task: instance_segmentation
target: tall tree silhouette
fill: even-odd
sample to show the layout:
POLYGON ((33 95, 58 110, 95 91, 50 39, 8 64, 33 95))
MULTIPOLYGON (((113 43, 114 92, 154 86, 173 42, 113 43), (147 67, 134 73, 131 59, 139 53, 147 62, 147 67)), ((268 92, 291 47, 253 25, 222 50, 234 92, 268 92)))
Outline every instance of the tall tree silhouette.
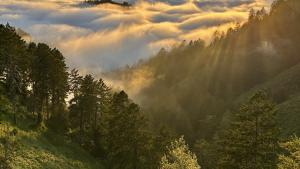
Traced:
POLYGON ((222 142, 222 149, 223 155, 220 161, 220 168, 228 169, 237 168, 235 169, 250 168, 248 169, 257 168, 270 168, 268 169, 276 168, 277 160, 279 134, 279 130, 276 124, 275 117, 275 111, 274 104, 269 100, 265 92, 260 91, 255 94, 246 104, 242 105, 239 111, 234 115, 233 119, 229 128, 225 133, 224 138, 222 142))

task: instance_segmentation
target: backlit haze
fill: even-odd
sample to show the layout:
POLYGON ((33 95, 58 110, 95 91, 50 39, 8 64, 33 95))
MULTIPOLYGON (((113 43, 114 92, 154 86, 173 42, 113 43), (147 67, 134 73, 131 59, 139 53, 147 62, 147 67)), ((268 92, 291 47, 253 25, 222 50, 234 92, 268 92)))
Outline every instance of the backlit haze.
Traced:
POLYGON ((135 4, 132 8, 127 8, 111 5, 102 5, 91 7, 80 5, 80 0, 0 0, 0 23, 9 23, 13 26, 20 28, 30 34, 30 40, 37 42, 45 42, 49 44, 53 47, 57 47, 65 56, 70 67, 79 69, 83 73, 96 73, 111 70, 136 63, 141 59, 145 59, 153 55, 162 47, 168 48, 175 44, 184 40, 195 40, 200 38, 209 43, 212 34, 217 30, 226 30, 229 26, 234 26, 237 22, 241 23, 248 18, 248 13, 251 8, 258 9, 264 7, 269 7, 271 1, 265 0, 191 0, 134 1, 128 1, 135 4))

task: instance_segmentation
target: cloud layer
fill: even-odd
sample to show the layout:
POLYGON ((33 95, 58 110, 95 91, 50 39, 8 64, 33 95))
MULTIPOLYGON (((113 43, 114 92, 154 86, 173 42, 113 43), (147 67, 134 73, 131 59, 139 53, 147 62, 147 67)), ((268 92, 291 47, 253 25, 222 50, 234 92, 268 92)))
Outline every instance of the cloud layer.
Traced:
POLYGON ((113 69, 129 64, 133 64, 139 60, 144 59, 152 55, 162 47, 171 47, 174 43, 186 40, 194 40, 200 38, 209 41, 212 34, 215 30, 227 28, 236 22, 242 22, 246 20, 248 16, 248 12, 250 8, 260 8, 264 6, 269 6, 270 0, 171 0, 162 0, 158 2, 154 0, 144 1, 130 1, 134 6, 130 8, 124 8, 112 5, 103 5, 91 7, 80 5, 79 0, 9 0, 0 2, 0 23, 9 23, 14 26, 18 27, 27 32, 31 35, 31 39, 36 42, 45 42, 60 49, 67 58, 68 65, 79 69, 83 72, 96 73, 113 69))

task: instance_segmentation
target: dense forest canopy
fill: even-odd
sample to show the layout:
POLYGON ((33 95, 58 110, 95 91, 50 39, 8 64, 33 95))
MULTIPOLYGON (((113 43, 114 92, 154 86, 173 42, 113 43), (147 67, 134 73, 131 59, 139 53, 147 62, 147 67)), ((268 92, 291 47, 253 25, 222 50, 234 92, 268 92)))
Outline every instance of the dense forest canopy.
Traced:
MULTIPOLYGON (((225 120, 229 112, 242 95, 261 84, 261 89, 268 89, 273 98, 277 103, 281 103, 289 99, 289 95, 294 93, 287 85, 278 89, 264 87, 263 84, 274 78, 281 73, 297 65, 300 60, 298 56, 300 40, 299 31, 300 26, 298 21, 299 17, 299 1, 290 1, 275 1, 269 13, 264 8, 258 11, 251 10, 249 14, 249 21, 242 25, 238 24, 234 27, 230 28, 227 32, 216 32, 213 42, 206 47, 202 40, 187 42, 183 42, 169 51, 163 49, 155 56, 148 60, 134 66, 111 73, 108 77, 122 82, 126 89, 133 90, 134 84, 139 78, 151 81, 149 84, 145 82, 145 87, 133 95, 139 102, 150 114, 152 119, 155 124, 166 124, 177 132, 187 135, 193 140, 200 138, 211 139, 225 120)), ((298 82, 293 85, 299 85, 298 82)))
MULTIPOLYGON (((129 169, 218 169, 264 169, 299 169, 299 165, 300 103, 300 64, 299 50, 300 46, 300 0, 276 0, 268 13, 264 8, 257 11, 250 9, 248 22, 229 29, 225 32, 215 32, 213 40, 208 46, 201 39, 189 42, 185 41, 169 50, 163 48, 154 56, 133 66, 105 74, 105 78, 122 81, 128 90, 137 87, 134 82, 138 76, 143 76, 146 86, 140 88, 132 100, 125 91, 115 90, 102 79, 89 74, 84 75, 75 69, 69 70, 64 56, 59 50, 44 43, 28 43, 21 38, 16 29, 8 24, 0 26, 0 168, 28 168, 35 167, 30 155, 23 151, 26 148, 33 152, 44 149, 48 140, 52 147, 57 146, 65 156, 67 149, 81 153, 75 155, 88 157, 99 162, 90 168, 129 169), (30 139, 43 146, 30 144, 30 139), (62 147, 61 143, 67 147, 62 147)), ((39 168, 78 168, 71 161, 69 167, 45 166, 51 159, 38 160, 39 168)), ((69 153, 66 157, 74 158, 69 153)), ((38 154, 36 158, 43 156, 38 154)), ((60 159, 64 159, 60 154, 60 159)))

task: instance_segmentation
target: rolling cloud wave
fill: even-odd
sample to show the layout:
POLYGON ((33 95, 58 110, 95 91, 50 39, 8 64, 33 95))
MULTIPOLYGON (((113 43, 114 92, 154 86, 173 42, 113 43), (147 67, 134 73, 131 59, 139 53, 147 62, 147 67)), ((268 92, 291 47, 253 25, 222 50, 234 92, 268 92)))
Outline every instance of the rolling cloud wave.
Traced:
POLYGON ((10 0, 0 2, 0 23, 8 23, 22 29, 31 35, 31 40, 37 42, 45 42, 60 49, 67 58, 68 64, 79 69, 83 72, 96 73, 109 70, 123 66, 127 64, 132 64, 141 59, 145 59, 154 54, 162 47, 170 47, 176 43, 185 40, 193 40, 201 38, 208 42, 214 31, 219 29, 224 30, 236 22, 242 22, 246 20, 248 16, 248 12, 250 8, 260 8, 264 6, 269 6, 270 1, 266 0, 203 0, 187 1, 183 0, 169 1, 136 1, 134 6, 130 9, 111 5, 103 5, 91 7, 82 7, 77 0, 46 0, 42 1, 28 0, 10 0))

